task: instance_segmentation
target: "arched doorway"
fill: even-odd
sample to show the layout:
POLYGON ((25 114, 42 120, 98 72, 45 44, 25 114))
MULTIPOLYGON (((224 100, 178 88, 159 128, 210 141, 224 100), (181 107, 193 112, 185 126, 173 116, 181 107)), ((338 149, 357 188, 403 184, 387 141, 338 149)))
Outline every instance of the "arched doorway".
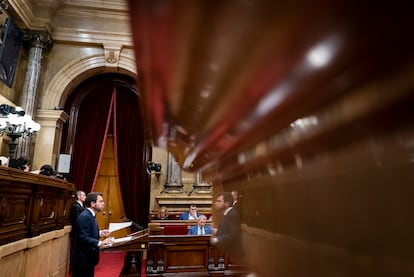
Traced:
POLYGON ((119 222, 127 218, 141 225, 147 225, 149 209, 150 181, 145 170, 146 161, 150 158, 151 149, 145 142, 143 123, 141 117, 139 97, 135 84, 135 80, 128 76, 120 74, 109 73, 91 77, 80 84, 72 91, 65 104, 64 110, 70 117, 63 130, 61 153, 72 154, 71 171, 68 177, 70 181, 74 182, 77 188, 86 191, 103 191, 107 210, 98 217, 100 228, 107 227, 108 222, 119 222))

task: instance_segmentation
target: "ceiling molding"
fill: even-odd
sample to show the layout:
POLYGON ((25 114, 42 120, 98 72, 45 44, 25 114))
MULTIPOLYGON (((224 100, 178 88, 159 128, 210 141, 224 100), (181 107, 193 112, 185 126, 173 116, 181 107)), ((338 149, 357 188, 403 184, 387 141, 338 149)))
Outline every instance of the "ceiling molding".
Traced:
POLYGON ((122 33, 118 32, 99 31, 85 30, 75 30, 71 28, 56 28, 52 36, 54 41, 68 42, 72 42, 90 44, 112 44, 116 43, 128 48, 133 48, 133 43, 131 35, 129 32, 122 33))
MULTIPOLYGON (((123 0, 101 1, 78 0, 9 0, 10 7, 8 12, 13 18, 16 23, 21 29, 42 30, 46 30, 54 36, 62 37, 62 34, 76 34, 79 30, 79 26, 86 30, 90 27, 91 31, 81 31, 83 33, 93 33, 95 29, 103 32, 107 32, 108 27, 107 23, 109 19, 111 23, 109 27, 115 30, 108 30, 115 33, 117 24, 121 29, 125 29, 126 25, 129 30, 129 16, 127 3, 123 0), (66 32, 58 31, 59 34, 55 34, 57 30, 68 30, 72 28, 72 32, 66 32)), ((70 35, 70 41, 76 41, 75 35, 70 35)), ((79 40, 85 41, 82 36, 79 40)))
POLYGON ((13 19, 16 24, 22 29, 46 30, 50 33, 53 29, 52 21, 48 18, 41 18, 37 17, 32 13, 35 9, 33 5, 30 1, 16 0, 9 0, 9 8, 7 12, 13 19))

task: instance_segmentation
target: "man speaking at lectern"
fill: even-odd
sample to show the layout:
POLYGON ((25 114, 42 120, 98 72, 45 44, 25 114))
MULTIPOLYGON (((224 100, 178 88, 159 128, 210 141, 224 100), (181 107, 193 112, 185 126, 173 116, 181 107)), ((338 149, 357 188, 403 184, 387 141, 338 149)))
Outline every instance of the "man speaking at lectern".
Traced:
POLYGON ((101 241, 99 239, 100 235, 106 237, 111 233, 107 230, 99 231, 98 225, 96 219, 96 214, 102 210, 104 206, 104 202, 102 193, 96 192, 92 192, 87 195, 84 203, 86 208, 79 216, 76 222, 75 229, 76 227, 74 246, 71 255, 72 277, 93 277, 95 268, 99 261, 99 248, 111 242, 111 238, 107 238, 101 241))

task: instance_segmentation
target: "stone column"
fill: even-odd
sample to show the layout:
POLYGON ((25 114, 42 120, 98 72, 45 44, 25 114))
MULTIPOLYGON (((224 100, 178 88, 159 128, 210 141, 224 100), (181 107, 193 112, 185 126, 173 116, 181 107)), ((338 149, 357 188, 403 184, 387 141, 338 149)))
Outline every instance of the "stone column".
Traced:
POLYGON ((36 141, 32 166, 33 170, 38 170, 42 165, 47 164, 51 164, 56 170, 56 164, 58 156, 60 152, 61 141, 63 125, 69 118, 68 114, 61 110, 38 110, 37 112, 36 121, 42 126, 36 137, 36 141))
MULTIPOLYGON (((42 68, 42 60, 46 51, 52 46, 52 41, 51 36, 47 32, 41 31, 29 31, 24 34, 23 39, 26 46, 30 47, 29 52, 28 63, 20 102, 22 107, 28 115, 34 116, 37 101, 38 85, 42 68)), ((22 141, 20 147, 19 154, 30 155, 29 147, 31 143, 31 138, 22 141)))
POLYGON ((182 183, 182 174, 181 169, 179 165, 175 160, 172 154, 168 153, 167 164, 167 181, 164 187, 163 193, 184 193, 184 186, 182 183))

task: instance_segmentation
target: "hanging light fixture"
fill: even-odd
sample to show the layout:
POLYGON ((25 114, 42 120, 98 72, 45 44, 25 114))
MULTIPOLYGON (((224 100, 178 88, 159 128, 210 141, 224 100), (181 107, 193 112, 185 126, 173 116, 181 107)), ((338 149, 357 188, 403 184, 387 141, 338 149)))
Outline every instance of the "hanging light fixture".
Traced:
POLYGON ((14 156, 17 144, 17 140, 21 137, 25 138, 30 137, 36 134, 40 129, 40 124, 32 120, 31 116, 26 114, 22 108, 17 106, 13 107, 6 104, 0 104, 0 136, 7 135, 11 139, 8 144, 9 146, 9 154, 10 158, 15 158, 14 156))
POLYGON ((0 14, 4 13, 2 12, 8 9, 9 5, 8 1, 6 0, 0 0, 0 14))

